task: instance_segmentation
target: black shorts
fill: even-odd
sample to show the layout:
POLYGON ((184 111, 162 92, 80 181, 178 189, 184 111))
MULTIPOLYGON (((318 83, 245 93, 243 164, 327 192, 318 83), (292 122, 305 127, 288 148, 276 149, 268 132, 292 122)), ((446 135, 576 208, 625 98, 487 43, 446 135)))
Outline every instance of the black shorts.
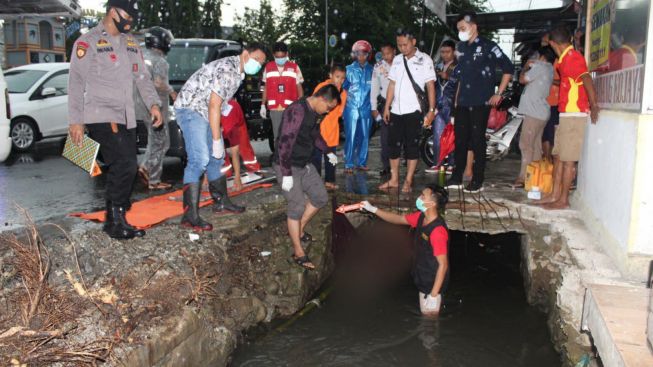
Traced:
POLYGON ((403 144, 406 159, 411 160, 415 160, 419 158, 419 146, 420 134, 422 126, 422 117, 421 112, 417 111, 413 113, 401 115, 391 114, 390 119, 388 141, 389 159, 398 159, 401 154, 401 149, 403 144))

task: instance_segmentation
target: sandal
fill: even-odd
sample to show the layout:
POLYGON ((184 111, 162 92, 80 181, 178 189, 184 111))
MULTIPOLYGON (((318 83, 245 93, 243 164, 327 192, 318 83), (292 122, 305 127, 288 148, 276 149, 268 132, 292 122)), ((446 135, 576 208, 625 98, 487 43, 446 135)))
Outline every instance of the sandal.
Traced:
POLYGON ((151 190, 166 190, 171 188, 172 186, 171 184, 162 182, 158 182, 160 183, 150 184, 148 185, 148 189, 151 190))
POLYGON ((300 237, 300 241, 308 243, 308 242, 312 242, 313 239, 311 234, 304 232, 304 234, 300 237))
POLYGON ((297 255, 292 255, 291 257, 294 262, 305 269, 309 270, 313 270, 315 269, 315 265, 311 262, 310 258, 306 255, 299 257, 295 256, 297 255))
POLYGON ((141 166, 139 166, 138 171, 138 175, 141 180, 145 185, 149 185, 149 174, 146 168, 141 166))

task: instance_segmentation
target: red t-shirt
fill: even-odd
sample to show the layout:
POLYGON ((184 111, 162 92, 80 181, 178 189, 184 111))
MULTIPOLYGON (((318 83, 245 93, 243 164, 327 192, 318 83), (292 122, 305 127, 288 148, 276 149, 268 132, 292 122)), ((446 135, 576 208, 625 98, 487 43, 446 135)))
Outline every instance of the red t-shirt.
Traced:
MULTIPOLYGON (((448 240, 448 233, 445 227, 439 226, 434 229, 431 233, 430 238, 430 242, 433 248, 433 255, 435 256, 446 255, 448 252, 447 244, 448 240)), ((419 218, 422 213, 418 211, 405 216, 406 220, 412 228, 416 228, 418 224, 419 218)))
POLYGON ((589 111, 589 102, 581 77, 589 72, 583 55, 579 52, 573 49, 573 46, 569 46, 561 55, 558 61, 558 70, 560 77, 559 102, 558 107, 560 113, 581 112, 585 113, 589 111))
POLYGON ((631 67, 637 65, 637 54, 630 46, 624 45, 616 50, 610 53, 609 58, 609 70, 612 71, 619 70, 631 67))

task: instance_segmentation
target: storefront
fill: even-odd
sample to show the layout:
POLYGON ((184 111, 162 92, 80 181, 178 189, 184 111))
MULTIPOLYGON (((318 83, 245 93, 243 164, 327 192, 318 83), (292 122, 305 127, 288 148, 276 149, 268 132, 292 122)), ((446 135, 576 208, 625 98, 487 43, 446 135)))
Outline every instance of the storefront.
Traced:
POLYGON ((601 240, 605 250, 625 273, 644 279, 648 272, 648 263, 653 255, 653 192, 651 188, 653 164, 653 81, 653 52, 646 52, 653 48, 653 28, 651 24, 652 11, 649 0, 589 0, 587 5, 587 20, 585 46, 587 63, 592 72, 601 110, 599 121, 587 129, 584 150, 579 166, 577 194, 575 198, 575 206, 582 210, 589 227, 601 240))

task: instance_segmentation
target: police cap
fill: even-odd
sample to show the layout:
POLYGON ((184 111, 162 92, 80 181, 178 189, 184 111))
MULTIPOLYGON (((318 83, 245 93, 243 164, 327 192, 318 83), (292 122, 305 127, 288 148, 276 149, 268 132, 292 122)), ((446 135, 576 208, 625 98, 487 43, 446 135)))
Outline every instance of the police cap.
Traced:
POLYGON ((107 7, 114 7, 122 9, 130 15, 134 21, 137 21, 139 13, 138 0, 107 0, 107 7))

